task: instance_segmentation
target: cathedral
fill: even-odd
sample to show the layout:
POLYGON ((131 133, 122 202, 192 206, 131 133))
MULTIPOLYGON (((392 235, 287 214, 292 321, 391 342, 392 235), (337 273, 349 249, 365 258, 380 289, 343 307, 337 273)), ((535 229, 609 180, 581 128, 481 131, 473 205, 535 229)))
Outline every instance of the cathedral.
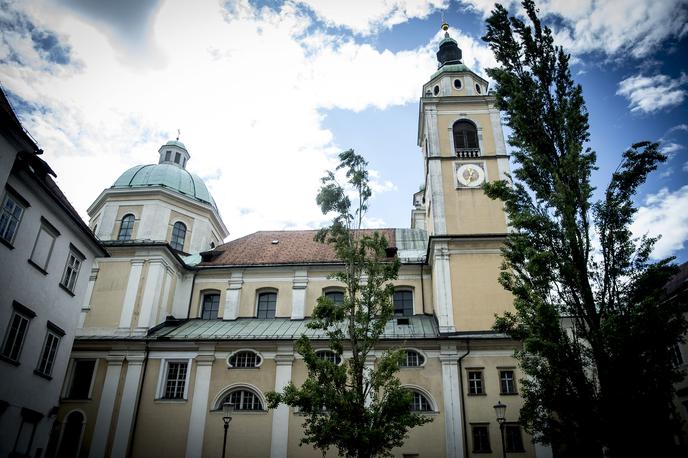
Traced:
MULTIPOLYGON (((223 451, 223 403, 233 407, 226 452, 229 457, 319 457, 322 452, 300 444, 304 415, 285 405, 268 411, 264 393, 281 390, 290 380, 300 386, 308 374, 304 363, 292 345, 305 332, 325 358, 339 358, 329 351, 323 336, 306 327, 318 297, 328 294, 335 302, 343 296, 342 285, 328 276, 343 266, 330 247, 314 241, 315 231, 261 231, 224 243, 229 233, 203 180, 186 169, 194 151, 175 139, 159 147, 156 163, 132 166, 98 196, 88 209, 89 225, 109 254, 93 261, 47 453, 50 457, 220 457, 223 451)), ((403 446, 392 451, 396 457, 551 456, 548 449, 536 445, 518 423, 522 374, 513 355, 518 343, 492 330, 495 316, 513 308, 511 295, 498 284, 502 245, 510 226, 500 203, 489 199, 481 190, 482 183, 508 178, 509 164, 498 111, 486 81, 464 65, 458 43, 446 33, 437 53, 438 68, 423 86, 419 105, 418 142, 425 167, 417 172, 425 184, 412 198, 410 227, 381 229, 402 263, 394 293, 395 318, 387 324, 376 355, 390 348, 404 348, 407 356, 397 378, 414 394, 412 408, 434 420, 411 431, 403 446), (493 405, 506 404, 506 420, 500 429, 493 405)))

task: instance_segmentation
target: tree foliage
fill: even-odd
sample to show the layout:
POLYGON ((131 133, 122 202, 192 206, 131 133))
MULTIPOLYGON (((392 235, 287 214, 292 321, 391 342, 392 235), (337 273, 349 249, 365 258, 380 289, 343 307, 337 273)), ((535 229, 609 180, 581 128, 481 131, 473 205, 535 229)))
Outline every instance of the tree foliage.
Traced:
POLYGON ((403 388, 396 376, 403 355, 401 351, 388 351, 378 357, 374 369, 366 366, 388 322, 393 316, 393 285, 389 282, 397 277, 400 264, 398 259, 387 256, 388 241, 381 233, 361 229, 371 194, 365 160, 351 149, 339 154, 340 162, 336 170, 345 170, 346 186, 339 183, 334 172, 329 171, 322 181, 322 185, 316 200, 324 214, 334 213, 333 224, 317 233, 316 240, 330 245, 343 263, 342 269, 329 276, 345 285, 344 302, 339 304, 324 296, 319 298, 308 327, 326 333, 329 348, 342 359, 345 350, 352 354, 343 365, 318 357, 308 337, 302 336, 294 347, 304 359, 309 376, 300 388, 288 383, 282 393, 268 393, 269 407, 275 409, 280 402, 296 408, 305 415, 303 444, 311 444, 325 453, 331 446, 337 448, 340 455, 351 457, 389 456, 392 448, 402 445, 409 429, 428 422, 428 418, 410 411, 411 393, 403 388))
POLYGON ((664 300, 663 285, 677 272, 670 259, 653 262, 650 257, 655 238, 634 239, 629 228, 636 210, 633 204, 633 196, 658 164, 666 160, 654 142, 635 142, 625 153, 601 198, 595 202, 590 177, 595 169, 596 153, 585 146, 589 139, 588 115, 580 86, 573 81, 569 67, 569 55, 554 44, 551 30, 541 24, 533 0, 522 1, 529 22, 510 16, 505 8, 497 4, 488 20, 484 38, 494 52, 500 66, 487 71, 497 83, 496 102, 512 132, 509 140, 518 169, 514 171, 515 182, 497 181, 484 186, 489 197, 503 201, 513 229, 503 249, 505 261, 500 281, 514 295, 516 313, 498 317, 496 328, 524 341, 524 350, 517 355, 528 378, 524 382, 525 405, 520 416, 539 441, 553 444, 558 457, 630 456, 671 456, 678 453, 673 441, 677 426, 672 403, 673 383, 679 375, 672 364, 668 349, 686 331, 685 302, 664 300))

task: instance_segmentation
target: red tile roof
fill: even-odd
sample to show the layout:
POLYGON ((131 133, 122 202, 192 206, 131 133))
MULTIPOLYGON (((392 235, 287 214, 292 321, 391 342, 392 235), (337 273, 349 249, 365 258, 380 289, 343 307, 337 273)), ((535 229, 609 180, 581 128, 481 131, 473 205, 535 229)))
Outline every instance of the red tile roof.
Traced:
MULTIPOLYGON (((338 263, 333 249, 329 245, 316 242, 314 238, 318 231, 314 230, 299 230, 297 231, 260 231, 218 246, 212 251, 220 253, 209 261, 200 263, 198 267, 207 266, 234 265, 248 266, 253 265, 280 265, 316 263, 338 263)), ((366 229, 365 232, 370 233, 376 230, 387 237, 389 247, 395 247, 395 229, 380 229, 370 230, 366 229)))

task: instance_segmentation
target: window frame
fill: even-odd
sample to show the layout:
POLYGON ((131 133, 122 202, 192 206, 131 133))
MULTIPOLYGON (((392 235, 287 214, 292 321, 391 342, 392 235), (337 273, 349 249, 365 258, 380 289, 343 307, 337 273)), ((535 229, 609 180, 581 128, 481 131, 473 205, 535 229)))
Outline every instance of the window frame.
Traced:
POLYGON ((499 377, 500 395, 517 395, 518 393, 516 381, 516 374, 514 368, 498 368, 499 373, 499 377), (504 389, 505 387, 503 378, 503 374, 511 372, 511 378, 510 382, 512 386, 511 392, 504 389))
POLYGON ((125 241, 132 240, 134 233, 134 228, 136 221, 136 216, 132 213, 126 213, 120 220, 120 225, 117 237, 117 241, 125 241), (126 229, 125 227, 125 218, 127 223, 126 229), (131 224, 128 222, 131 221, 131 224))
POLYGON ((467 376, 466 375, 467 385, 467 394, 470 396, 479 396, 486 395, 485 385, 484 378, 484 373, 483 369, 473 368, 466 368, 467 376), (472 382, 475 382, 471 378, 471 374, 479 374, 479 378, 478 380, 480 384, 479 389, 474 392, 472 382))
MULTIPOLYGON (((217 290, 205 290, 201 292, 201 300, 199 314, 199 318, 202 319, 213 320, 223 318, 219 314, 221 296, 221 292, 217 290), (206 303, 206 298, 213 296, 217 296, 217 310, 214 318, 204 318, 204 315, 206 303)), ((211 303, 211 311, 210 315, 212 316, 213 308, 211 303)))
POLYGON ((392 299, 393 311, 394 313, 393 318, 398 318, 411 317, 415 315, 415 306, 414 289, 409 286, 400 286, 395 288, 392 299), (398 314, 396 304, 397 300, 396 298, 397 294, 404 294, 409 293, 411 302, 410 307, 410 314, 406 314, 406 308, 404 304, 401 304, 403 308, 401 314, 398 314))
MULTIPOLYGON (((422 396, 427 402, 431 410, 426 411, 416 410, 412 410, 412 412, 429 415, 430 414, 439 414, 438 406, 430 392, 421 386, 409 384, 405 384, 401 387, 412 393, 416 393, 422 396)), ((412 407, 414 402, 412 401, 412 407)))
POLYGON ((67 259, 60 282, 60 286, 66 291, 71 294, 74 295, 76 288, 81 267, 86 258, 74 245, 70 243, 67 259), (77 263, 75 268, 71 262, 72 258, 77 263))
POLYGON ((92 394, 99 363, 99 358, 83 358, 75 357, 70 360, 65 380, 68 382, 64 384, 61 396, 62 400, 86 401, 92 399, 92 394), (89 386, 86 397, 76 397, 70 396, 73 386, 77 362, 94 362, 91 374, 89 386))
POLYGON ((15 245, 13 245, 25 212, 28 207, 30 207, 29 203, 24 199, 12 188, 8 185, 6 185, 4 194, 0 203, 0 242, 7 246, 8 248, 13 249, 15 245), (2 227, 3 217, 6 217, 8 221, 16 220, 12 233, 9 238, 6 237, 9 226, 9 221, 4 228, 2 227), (11 213, 5 210, 7 200, 11 200, 15 207, 11 213), (20 209, 19 215, 14 215, 16 208, 20 209))
MULTIPOLYGON (((256 303, 255 310, 256 312, 255 317, 259 319, 275 319, 276 317, 277 306, 278 298, 278 290, 274 289, 264 289, 256 291, 256 303), (261 297, 264 296, 271 295, 271 294, 275 296, 274 306, 274 310, 272 316, 269 316, 269 308, 266 310, 265 317, 260 316, 261 297)), ((269 302, 265 305, 269 306, 269 302)))
POLYGON ((492 453, 490 435, 490 423, 471 423, 471 445, 472 453, 481 454, 487 454, 492 453), (475 431, 479 428, 485 430, 486 434, 485 438, 487 443, 487 448, 476 449, 476 436, 475 431))
POLYGON ((314 352, 317 357, 324 360, 329 361, 333 363, 338 366, 342 365, 344 360, 342 356, 339 355, 331 349, 323 348, 322 349, 318 349, 314 352), (326 354, 335 356, 333 360, 326 356, 322 356, 326 354))
MULTIPOLYGON (((266 408, 266 401, 259 390, 249 385, 243 384, 238 384, 225 388, 217 398, 214 410, 217 411, 222 411, 223 405, 232 394, 239 392, 245 392, 249 393, 255 397, 260 405, 260 409, 243 409, 234 407, 233 414, 267 414, 268 410, 266 408)), ((243 394, 242 396, 241 402, 243 405, 243 394)))
POLYGON ((423 368, 427 362, 427 358, 425 354, 419 350, 414 348, 405 348, 401 350, 403 350, 406 355, 401 365, 400 363, 400 368, 405 369, 423 368), (408 354, 412 352, 416 354, 419 359, 419 363, 416 365, 408 365, 408 354))
POLYGON ((48 320, 46 332, 34 373, 40 376, 50 380, 52 379, 52 374, 59 349, 61 340, 65 333, 61 328, 48 320), (50 343, 50 349, 48 346, 50 343))
POLYGON ((181 221, 176 221, 173 225, 172 232, 170 238, 170 246, 174 249, 178 251, 184 251, 184 246, 186 239, 186 235, 188 230, 186 224, 181 221), (183 228, 183 233, 181 236, 181 244, 179 241, 178 227, 183 228))
POLYGON ((160 361, 160 368, 158 376, 158 385, 156 389, 155 401, 168 402, 184 402, 188 401, 188 395, 193 358, 162 358, 160 361), (169 376, 169 367, 170 363, 177 364, 186 364, 186 371, 184 379, 184 384, 182 398, 170 398, 166 397, 168 376, 169 376))
POLYGON ((465 118, 461 118, 454 121, 451 125, 451 138, 454 150, 453 154, 459 158, 474 157, 482 156, 481 152, 479 130, 477 124, 471 120, 465 118), (465 133, 470 131, 466 128, 461 129, 461 125, 471 126, 470 132, 475 134, 475 146, 471 146, 471 136, 465 133), (474 154, 473 152, 478 152, 474 154))
POLYGON ((47 276, 47 269, 55 244, 56 239, 61 235, 57 229, 42 216, 41 217, 41 222, 28 262, 42 273, 47 276), (40 237, 42 232, 45 232, 52 240, 48 249, 45 260, 42 265, 38 262, 39 260, 34 258, 40 237))
POLYGON ((336 287, 330 287, 323 289, 322 294, 323 297, 327 297, 335 294, 339 295, 340 293, 342 296, 342 302, 334 301, 336 300, 332 299, 335 304, 339 305, 343 304, 345 294, 345 290, 344 288, 336 287))
POLYGON ((504 426, 504 436, 505 444, 504 446, 507 453, 521 453, 525 452, 522 432, 521 425, 517 423, 511 423, 507 422, 504 426), (509 431, 511 428, 511 431, 517 430, 518 440, 516 444, 511 442, 509 436, 509 431), (517 447, 513 447, 515 444, 517 447))
POLYGON ((16 301, 13 301, 12 310, 2 341, 2 347, 0 347, 0 359, 16 366, 20 364, 21 353, 29 331, 29 327, 32 320, 36 315, 33 311, 16 301), (14 337, 14 341, 8 355, 5 351, 15 316, 20 318, 26 321, 26 325, 23 330, 23 333, 16 352, 16 358, 12 358, 11 356, 16 345, 17 339, 16 334, 14 337))
POLYGON ((265 358, 260 353, 253 349, 247 348, 243 348, 234 351, 230 353, 227 357, 226 361, 229 369, 256 369, 260 368, 265 358), (243 353, 252 353, 257 359, 257 363, 253 366, 234 366, 231 361, 232 357, 233 358, 243 353))

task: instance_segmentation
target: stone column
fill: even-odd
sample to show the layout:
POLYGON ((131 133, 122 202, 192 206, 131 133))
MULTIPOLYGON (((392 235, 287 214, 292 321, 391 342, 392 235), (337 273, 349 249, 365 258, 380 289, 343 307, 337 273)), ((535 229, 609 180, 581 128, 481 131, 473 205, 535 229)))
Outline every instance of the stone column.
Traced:
POLYGON ((209 387, 213 363, 215 359, 214 353, 214 349, 201 350, 195 360, 196 364, 196 371, 189 427, 187 438, 186 451, 185 458, 201 458, 203 450, 203 442, 204 432, 208 410, 209 387))
POLYGON ((131 266, 124 298, 119 326, 121 328, 126 329, 130 329, 132 322, 132 317, 140 282, 142 269, 145 261, 141 259, 131 259, 131 266))
POLYGON ((157 314, 156 307, 159 305, 161 294, 163 276, 165 271, 166 265, 164 261, 159 259, 149 261, 149 265, 146 282, 139 312, 139 316, 137 326, 138 330, 145 331, 157 323, 153 323, 154 318, 157 314))
POLYGON ((105 456, 107 442, 116 398, 124 355, 111 354, 106 357, 107 363, 107 368, 99 405, 96 421, 90 447, 89 458, 100 458, 105 456))
MULTIPOLYGON (((280 404, 273 412, 271 447, 270 458, 283 458, 287 456, 288 446, 289 408, 286 404, 280 404)), ((291 381, 292 366, 294 358, 292 345, 286 346, 279 346, 275 358, 276 365, 275 388, 275 392, 281 392, 286 385, 291 381)))
POLYGON ((295 271, 294 273, 292 295, 292 307, 291 320, 300 320, 304 318, 305 314, 305 306, 306 290, 308 283, 308 278, 307 271, 295 271))
POLYGON ((243 272, 232 272, 228 283, 228 287, 226 291, 225 301, 223 313, 223 320, 234 320, 238 317, 240 304, 241 291, 243 283, 243 272))
POLYGON ((464 457, 461 414, 461 401, 458 372, 458 353, 455 346, 443 346, 440 351, 440 359, 442 366, 442 382, 444 406, 446 449, 445 457, 464 457))
POLYGON ((453 310, 452 289, 450 265, 449 261, 450 257, 448 248, 446 242, 437 241, 434 244, 432 263, 435 307, 439 324, 440 332, 455 332, 453 310))
POLYGON ((93 291, 94 286, 99 270, 99 268, 94 260, 93 266, 91 269, 91 273, 89 277, 89 281, 87 285, 87 288, 82 305, 79 321, 78 327, 83 328, 86 316, 91 308, 90 303, 93 291))
POLYGON ((128 354, 126 358, 127 362, 127 367, 122 394, 112 450, 111 458, 123 458, 127 456, 127 450, 132 431, 133 420, 137 401, 139 394, 139 387, 143 364, 145 357, 143 353, 128 354))

